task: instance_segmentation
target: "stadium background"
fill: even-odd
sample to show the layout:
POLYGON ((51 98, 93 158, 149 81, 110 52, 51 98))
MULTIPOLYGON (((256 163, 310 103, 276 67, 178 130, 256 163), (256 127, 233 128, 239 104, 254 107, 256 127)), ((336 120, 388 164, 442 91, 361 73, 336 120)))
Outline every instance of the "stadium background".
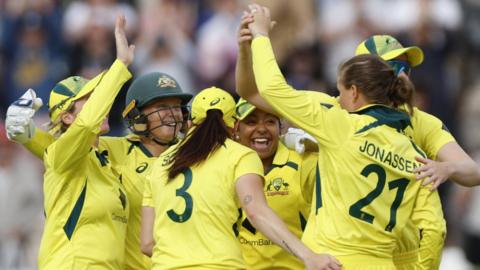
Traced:
MULTIPOLYGON (((90 78, 111 64, 115 56, 113 33, 115 15, 122 13, 127 17, 129 39, 137 46, 133 74, 139 75, 158 70, 175 76, 185 91, 195 93, 205 87, 214 85, 234 92, 234 70, 237 50, 236 33, 241 13, 249 2, 242 0, 97 0, 70 1, 49 0, 0 0, 0 126, 3 122, 8 105, 29 88, 34 88, 46 104, 49 93, 55 82, 74 74, 90 78)), ((477 78, 480 61, 480 0, 259 0, 255 2, 271 7, 273 19, 278 21, 272 37, 278 60, 288 80, 295 88, 323 90, 334 95, 337 66, 344 60, 353 55, 356 45, 369 35, 384 33, 395 36, 406 46, 417 45, 425 52, 425 62, 413 70, 412 78, 417 90, 417 105, 440 118, 472 156, 480 158, 480 82, 477 78)), ((18 146, 8 142, 2 125, 0 135, 0 269, 34 269, 43 220, 42 197, 42 164, 18 146)), ((442 269, 470 269, 461 250, 465 232, 480 236, 480 189, 465 189, 452 184, 445 184, 440 191, 448 223, 448 233, 442 269)), ((126 131, 120 117, 124 104, 125 88, 117 99, 110 117, 111 134, 118 135, 126 131)), ((49 120, 45 106, 35 118, 39 127, 49 120)))

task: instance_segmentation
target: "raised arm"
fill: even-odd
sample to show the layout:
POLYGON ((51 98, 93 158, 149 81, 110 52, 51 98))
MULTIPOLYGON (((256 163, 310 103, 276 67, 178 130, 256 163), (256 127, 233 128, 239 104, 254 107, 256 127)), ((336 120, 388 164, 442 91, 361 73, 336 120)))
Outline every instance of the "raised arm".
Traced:
POLYGON ((67 170, 78 164, 88 153, 93 145, 99 134, 101 124, 107 116, 110 110, 116 96, 125 82, 131 78, 131 74, 127 68, 133 60, 134 45, 129 46, 125 34, 125 18, 121 16, 117 18, 115 30, 115 35, 117 50, 117 59, 112 65, 109 70, 93 79, 87 85, 92 82, 97 83, 94 90, 71 125, 59 139, 47 149, 48 153, 52 156, 49 165, 59 172, 67 170))
POLYGON ((252 35, 248 25, 253 22, 253 16, 250 14, 245 12, 241 19, 240 26, 237 35, 238 44, 239 48, 237 57, 235 78, 236 84, 236 90, 239 95, 258 108, 269 113, 274 113, 273 108, 260 96, 256 85, 252 67, 252 60, 251 45, 252 35))

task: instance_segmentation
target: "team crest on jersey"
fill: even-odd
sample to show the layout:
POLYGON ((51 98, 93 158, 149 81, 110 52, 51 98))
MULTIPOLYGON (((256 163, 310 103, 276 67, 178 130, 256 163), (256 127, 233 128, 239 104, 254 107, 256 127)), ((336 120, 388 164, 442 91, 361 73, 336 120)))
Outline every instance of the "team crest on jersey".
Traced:
POLYGON ((267 191, 266 189, 267 196, 284 195, 288 195, 289 193, 289 184, 282 178, 276 178, 272 180, 271 180, 267 186, 267 191))
POLYGON ((172 79, 166 76, 161 76, 158 80, 157 86, 161 88, 169 87, 174 88, 176 88, 177 87, 176 82, 172 79))

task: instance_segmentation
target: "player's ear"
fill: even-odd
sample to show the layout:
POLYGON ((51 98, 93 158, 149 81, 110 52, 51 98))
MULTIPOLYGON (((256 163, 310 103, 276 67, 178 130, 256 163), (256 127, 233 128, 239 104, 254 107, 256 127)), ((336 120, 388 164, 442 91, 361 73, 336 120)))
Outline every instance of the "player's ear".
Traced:
POLYGON ((356 102, 358 100, 360 93, 356 85, 353 84, 350 88, 349 94, 351 95, 352 101, 356 102))
POLYGON ((240 140, 240 138, 238 134, 239 132, 239 128, 240 120, 237 120, 235 123, 233 130, 233 140, 238 141, 240 140))

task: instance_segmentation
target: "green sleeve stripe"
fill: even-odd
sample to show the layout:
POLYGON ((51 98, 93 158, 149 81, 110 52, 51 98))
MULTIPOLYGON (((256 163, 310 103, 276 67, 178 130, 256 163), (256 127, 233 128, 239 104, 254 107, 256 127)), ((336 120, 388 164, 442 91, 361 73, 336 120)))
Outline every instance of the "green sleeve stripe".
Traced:
POLYGON ((322 202, 321 187, 321 179, 319 167, 318 163, 317 162, 316 171, 316 176, 315 174, 316 182, 315 186, 316 210, 316 216, 318 213, 318 209, 322 207, 323 206, 322 202))
POLYGON ((63 228, 66 235, 69 240, 70 240, 76 227, 78 221, 84 204, 86 192, 87 184, 85 181, 85 185, 79 197, 76 202, 74 207, 66 223, 63 228))

